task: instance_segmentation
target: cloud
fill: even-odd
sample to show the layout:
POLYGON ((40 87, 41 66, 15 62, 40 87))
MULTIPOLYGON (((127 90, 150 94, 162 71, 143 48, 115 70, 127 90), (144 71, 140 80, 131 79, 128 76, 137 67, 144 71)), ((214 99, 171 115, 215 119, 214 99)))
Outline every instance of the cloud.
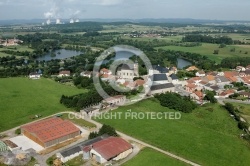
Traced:
POLYGON ((108 6, 121 4, 123 1, 124 0, 101 0, 100 5, 108 6))

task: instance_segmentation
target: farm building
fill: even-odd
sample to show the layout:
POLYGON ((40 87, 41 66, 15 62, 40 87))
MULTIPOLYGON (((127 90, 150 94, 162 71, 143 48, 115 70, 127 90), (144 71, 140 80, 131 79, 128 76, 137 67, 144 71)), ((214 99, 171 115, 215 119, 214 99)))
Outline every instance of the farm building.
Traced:
POLYGON ((109 138, 99 141, 91 145, 93 146, 89 147, 86 147, 83 149, 85 154, 89 153, 90 156, 99 163, 101 163, 101 164, 111 160, 117 161, 127 157, 131 152, 132 154, 133 149, 132 145, 127 142, 121 138, 117 137, 109 137, 109 138))
POLYGON ((74 146, 60 152, 56 154, 57 158, 58 158, 64 163, 80 155, 83 155, 84 160, 85 159, 89 159, 89 155, 83 151, 84 147, 88 147, 94 143, 100 141, 109 137, 109 136, 105 134, 105 135, 100 136, 93 139, 82 142, 74 146))
POLYGON ((37 143, 43 147, 49 147, 57 144, 80 135, 80 129, 77 128, 74 124, 69 121, 65 120, 63 120, 60 118, 55 117, 47 119, 37 122, 27 125, 21 127, 22 134, 37 143))
POLYGON ((61 153, 57 153, 56 157, 57 155, 57 159, 58 158, 64 163, 82 154, 83 154, 83 152, 81 148, 79 147, 81 146, 77 146, 73 147, 62 152, 61 153))
POLYGON ((4 142, 0 141, 0 152, 7 151, 9 150, 8 147, 4 142))

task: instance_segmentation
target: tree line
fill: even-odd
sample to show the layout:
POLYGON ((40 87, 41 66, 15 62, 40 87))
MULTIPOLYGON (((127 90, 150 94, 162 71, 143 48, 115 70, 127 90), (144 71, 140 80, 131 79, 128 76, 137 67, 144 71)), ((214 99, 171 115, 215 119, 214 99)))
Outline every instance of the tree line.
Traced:
POLYGON ((197 106, 189 97, 185 97, 178 95, 180 94, 174 93, 166 92, 168 93, 160 94, 155 95, 155 98, 159 100, 161 105, 165 107, 167 107, 171 109, 177 110, 185 113, 189 113, 193 111, 197 106))
POLYGON ((234 43, 233 39, 229 37, 225 36, 218 36, 214 37, 209 35, 185 35, 187 36, 183 37, 182 41, 185 42, 197 42, 206 43, 221 44, 225 44, 230 45, 234 43))
POLYGON ((220 66, 221 64, 221 67, 225 68, 229 68, 234 69, 238 66, 248 66, 250 63, 250 57, 228 57, 226 58, 225 58, 222 60, 220 66))

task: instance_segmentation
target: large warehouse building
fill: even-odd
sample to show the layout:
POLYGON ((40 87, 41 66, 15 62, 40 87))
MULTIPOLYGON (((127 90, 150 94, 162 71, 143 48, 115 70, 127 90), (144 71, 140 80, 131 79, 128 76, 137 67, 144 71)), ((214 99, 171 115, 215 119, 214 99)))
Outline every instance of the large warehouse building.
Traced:
POLYGON ((80 129, 77 128, 74 124, 69 121, 54 117, 52 118, 47 119, 37 122, 27 125, 21 127, 22 134, 24 135, 35 142, 44 147, 49 147, 57 144, 80 135, 80 129))

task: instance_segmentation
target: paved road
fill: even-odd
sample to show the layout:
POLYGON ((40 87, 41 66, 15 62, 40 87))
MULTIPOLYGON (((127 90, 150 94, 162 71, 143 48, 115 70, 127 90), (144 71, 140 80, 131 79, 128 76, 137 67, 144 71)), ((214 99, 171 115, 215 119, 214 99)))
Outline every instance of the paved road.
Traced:
POLYGON ((220 98, 217 100, 221 100, 225 102, 236 103, 246 104, 250 104, 250 101, 243 101, 239 100, 227 99, 220 98))

